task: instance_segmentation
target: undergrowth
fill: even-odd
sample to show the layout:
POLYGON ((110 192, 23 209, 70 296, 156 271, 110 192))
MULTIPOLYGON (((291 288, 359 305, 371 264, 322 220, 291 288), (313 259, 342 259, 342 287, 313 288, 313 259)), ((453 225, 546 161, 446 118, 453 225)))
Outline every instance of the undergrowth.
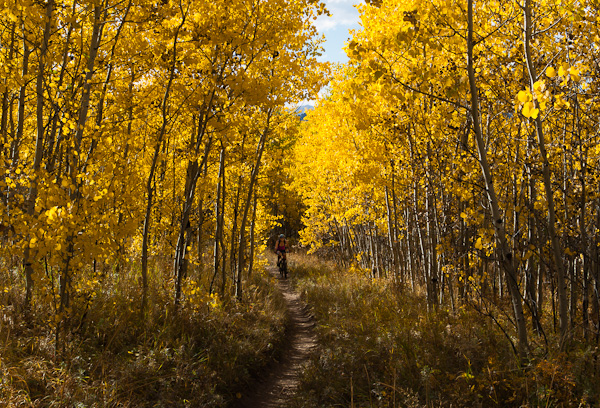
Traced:
POLYGON ((444 307, 428 312, 424 296, 405 290, 388 280, 371 279, 358 270, 342 271, 334 266, 306 256, 295 256, 291 276, 297 289, 312 308, 316 319, 320 351, 314 355, 304 373, 295 407, 572 407, 599 406, 600 382, 599 349, 582 345, 575 346, 567 353, 536 346, 536 339, 532 340, 531 360, 523 365, 518 364, 509 341, 498 325, 467 304, 452 312, 444 307))
POLYGON ((147 314, 142 318, 139 306, 140 296, 135 274, 131 271, 115 279, 106 279, 104 285, 99 285, 93 297, 87 297, 88 305, 77 309, 85 312, 75 318, 57 351, 52 313, 41 308, 35 310, 29 319, 23 319, 18 303, 20 294, 6 291, 0 297, 0 406, 47 407, 217 407, 226 406, 239 397, 257 370, 266 365, 278 351, 284 328, 285 312, 284 301, 268 273, 256 273, 247 283, 244 302, 238 302, 228 297, 208 296, 206 289, 192 279, 187 280, 184 288, 185 298, 176 314, 170 305, 172 280, 156 271, 151 282, 147 314))

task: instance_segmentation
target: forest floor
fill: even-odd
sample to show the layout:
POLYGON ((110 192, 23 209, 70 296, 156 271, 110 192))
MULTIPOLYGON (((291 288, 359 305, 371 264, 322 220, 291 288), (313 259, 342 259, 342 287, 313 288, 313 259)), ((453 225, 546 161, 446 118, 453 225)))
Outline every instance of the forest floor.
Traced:
POLYGON ((275 267, 269 267, 269 271, 277 280, 278 286, 284 297, 289 317, 286 333, 285 345, 282 347, 280 360, 274 362, 248 387, 249 393, 233 406, 237 408, 263 407, 267 408, 288 406, 294 396, 300 382, 300 376, 304 367, 317 344, 317 338, 313 328, 315 324, 314 320, 308 311, 305 303, 301 300, 299 295, 293 288, 289 280, 281 278, 275 267))

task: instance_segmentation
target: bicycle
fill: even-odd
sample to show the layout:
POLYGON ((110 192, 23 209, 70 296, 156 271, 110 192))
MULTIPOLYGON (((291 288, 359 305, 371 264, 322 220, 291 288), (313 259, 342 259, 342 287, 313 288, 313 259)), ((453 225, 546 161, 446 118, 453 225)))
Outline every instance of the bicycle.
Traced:
POLYGON ((281 277, 285 279, 287 279, 288 270, 287 265, 287 261, 286 257, 281 257, 281 258, 278 263, 279 272, 281 277))

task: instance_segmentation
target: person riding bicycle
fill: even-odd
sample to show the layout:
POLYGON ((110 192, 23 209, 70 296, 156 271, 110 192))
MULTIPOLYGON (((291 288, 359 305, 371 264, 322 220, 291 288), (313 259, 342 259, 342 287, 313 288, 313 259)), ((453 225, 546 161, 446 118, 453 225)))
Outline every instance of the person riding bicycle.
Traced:
POLYGON ((277 264, 278 268, 280 264, 280 261, 286 257, 286 253, 287 243, 285 239, 285 235, 284 234, 280 234, 278 239, 275 245, 275 252, 276 252, 278 256, 277 264))

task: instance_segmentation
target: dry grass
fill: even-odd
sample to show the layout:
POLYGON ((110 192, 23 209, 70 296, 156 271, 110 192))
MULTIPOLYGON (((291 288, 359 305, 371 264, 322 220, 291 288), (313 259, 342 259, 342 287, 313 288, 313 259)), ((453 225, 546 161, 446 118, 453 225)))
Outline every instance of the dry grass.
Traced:
POLYGON ((517 364, 510 343, 493 322, 468 306, 463 306, 453 314, 441 306, 437 312, 427 312, 424 296, 401 291, 387 280, 372 280, 360 271, 344 271, 311 257, 297 255, 292 257, 292 278, 297 288, 312 307, 318 323, 317 328, 321 350, 311 361, 304 375, 301 391, 294 406, 301 407, 521 407, 561 407, 598 406, 600 371, 598 350, 581 347, 567 355, 555 350, 534 347, 544 342, 539 338, 532 338, 532 361, 523 368, 517 364))
POLYGON ((69 328, 56 351, 52 306, 44 303, 37 292, 35 302, 36 307, 28 320, 23 319, 21 291, 11 288, 0 295, 0 406, 52 407, 226 407, 246 385, 256 371, 265 365, 278 350, 278 343, 283 336, 285 313, 284 302, 267 273, 256 272, 247 284, 245 301, 240 303, 228 298, 208 297, 205 282, 188 279, 184 288, 185 300, 176 314, 172 308, 172 281, 157 266, 152 275, 148 314, 142 319, 139 307, 140 297, 136 271, 107 271, 95 288, 93 296, 74 296, 69 328))

